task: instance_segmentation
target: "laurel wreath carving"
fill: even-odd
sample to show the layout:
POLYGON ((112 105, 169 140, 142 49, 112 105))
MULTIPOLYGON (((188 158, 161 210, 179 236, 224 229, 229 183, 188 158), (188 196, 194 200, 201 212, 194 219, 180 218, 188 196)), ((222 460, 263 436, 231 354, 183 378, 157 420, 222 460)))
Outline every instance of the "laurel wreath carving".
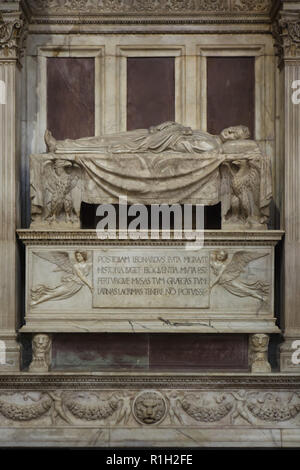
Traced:
POLYGON ((271 422, 285 421, 289 420, 297 416, 300 411, 300 404, 294 404, 296 405, 278 407, 272 406, 260 406, 254 403, 247 403, 247 407, 251 414, 257 418, 266 421, 273 421, 271 422))
POLYGON ((86 404, 80 403, 74 399, 69 399, 65 401, 65 405, 70 412, 76 417, 80 419, 88 420, 89 421, 93 420, 104 419, 112 415, 118 407, 118 402, 115 400, 109 400, 103 401, 99 400, 98 402, 91 404, 86 404))
POLYGON ((7 418, 17 421, 29 421, 40 417, 50 410, 51 406, 52 406, 52 402, 51 398, 47 398, 42 400, 37 403, 35 403, 28 405, 21 405, 14 403, 7 402, 1 399, 0 400, 0 413, 7 418))
POLYGON ((219 421, 227 415, 233 409, 233 403, 229 402, 212 407, 208 407, 200 406, 186 399, 182 400, 182 407, 185 412, 196 420, 204 422, 214 422, 219 421))

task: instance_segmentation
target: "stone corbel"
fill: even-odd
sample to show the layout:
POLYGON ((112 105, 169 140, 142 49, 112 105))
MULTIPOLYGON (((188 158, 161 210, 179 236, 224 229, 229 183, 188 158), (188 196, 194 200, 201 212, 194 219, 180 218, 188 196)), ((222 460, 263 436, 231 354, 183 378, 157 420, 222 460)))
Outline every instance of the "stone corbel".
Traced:
POLYGON ((251 334, 249 340, 249 361, 252 373, 271 373, 271 367, 268 361, 268 355, 269 335, 265 334, 251 334))
POLYGON ((35 334, 33 337, 32 344, 33 356, 32 361, 29 367, 29 372, 48 372, 51 364, 51 346, 52 342, 51 340, 51 336, 47 334, 35 334))

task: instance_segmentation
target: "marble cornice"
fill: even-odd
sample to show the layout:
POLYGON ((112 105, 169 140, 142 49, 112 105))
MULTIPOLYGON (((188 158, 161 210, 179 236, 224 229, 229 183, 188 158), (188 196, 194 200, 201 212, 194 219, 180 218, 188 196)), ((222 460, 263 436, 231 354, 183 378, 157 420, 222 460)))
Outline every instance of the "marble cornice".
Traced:
POLYGON ((268 22, 272 1, 268 0, 62 0, 23 0, 24 8, 28 13, 32 24, 130 24, 177 24, 206 23, 221 23, 230 20, 237 22, 241 21, 249 23, 256 22, 268 22))
POLYGON ((137 389, 141 388, 166 389, 210 389, 219 390, 229 389, 233 387, 251 389, 294 390, 299 390, 300 384, 300 374, 285 374, 275 373, 262 375, 230 373, 226 374, 219 373, 215 374, 199 373, 175 373, 165 372, 161 373, 125 372, 115 372, 73 373, 69 372, 59 373, 52 372, 39 374, 24 372, 18 373, 0 373, 0 390, 28 390, 37 389, 41 390, 54 389, 67 389, 72 390, 130 388, 137 389))
MULTIPOLYGON (((46 230, 18 229, 17 233, 20 239, 26 245, 81 245, 140 245, 161 245, 165 246, 170 245, 185 245, 186 239, 174 239, 171 232, 171 240, 161 238, 154 240, 144 237, 139 240, 127 239, 123 239, 119 230, 116 239, 99 240, 96 230, 78 229, 80 230, 46 230)), ((284 231, 276 230, 253 231, 204 230, 204 246, 227 245, 250 245, 275 245, 284 237, 284 231)))

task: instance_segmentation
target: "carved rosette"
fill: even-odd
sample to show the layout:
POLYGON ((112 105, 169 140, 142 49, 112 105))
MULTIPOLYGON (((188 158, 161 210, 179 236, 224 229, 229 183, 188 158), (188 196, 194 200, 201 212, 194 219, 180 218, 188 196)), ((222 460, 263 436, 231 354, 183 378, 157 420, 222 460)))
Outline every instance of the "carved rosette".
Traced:
POLYGON ((0 59, 2 58, 7 59, 11 58, 19 60, 22 57, 24 49, 24 42, 26 38, 27 32, 23 18, 16 19, 13 21, 5 21, 0 13, 0 59))

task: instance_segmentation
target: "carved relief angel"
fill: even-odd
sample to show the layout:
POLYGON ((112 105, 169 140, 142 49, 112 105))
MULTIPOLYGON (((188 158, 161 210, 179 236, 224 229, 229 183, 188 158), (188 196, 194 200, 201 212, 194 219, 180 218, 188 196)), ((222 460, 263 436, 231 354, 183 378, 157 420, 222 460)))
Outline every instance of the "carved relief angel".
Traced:
POLYGON ((61 277, 61 284, 54 287, 50 287, 44 284, 40 284, 31 289, 31 307, 50 300, 61 300, 69 298, 75 294, 85 285, 89 288, 92 293, 93 287, 88 277, 91 269, 92 263, 88 262, 88 256, 87 252, 77 251, 74 254, 76 262, 71 261, 70 255, 66 252, 36 252, 35 255, 56 265, 57 267, 53 272, 61 271, 67 274, 61 277))
POLYGON ((228 262, 228 253, 223 250, 218 250, 212 254, 211 268, 216 277, 216 278, 211 287, 212 288, 217 285, 220 285, 230 293, 239 297, 252 297, 261 301, 265 301, 269 293, 270 285, 264 281, 256 280, 253 282, 247 282, 239 278, 249 264, 251 262, 266 256, 270 253, 255 253, 247 251, 238 251, 233 255, 231 260, 228 262))
POLYGON ((80 176, 80 168, 70 161, 62 159, 50 160, 45 166, 43 176, 48 196, 46 203, 48 214, 45 219, 50 223, 59 221, 64 212, 66 223, 73 223, 74 221, 79 219, 80 205, 76 204, 72 197, 72 191, 78 184, 80 176))

